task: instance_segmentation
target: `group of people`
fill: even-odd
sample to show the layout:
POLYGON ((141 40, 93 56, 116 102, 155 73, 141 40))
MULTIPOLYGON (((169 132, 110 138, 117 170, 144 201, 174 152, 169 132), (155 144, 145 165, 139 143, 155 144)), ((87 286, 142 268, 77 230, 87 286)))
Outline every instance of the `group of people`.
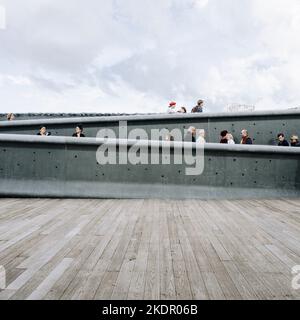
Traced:
MULTIPOLYGON (((220 143, 223 144, 235 144, 235 142, 232 134, 226 130, 222 130, 220 134, 220 143)), ((241 132, 241 137, 240 144, 251 145, 253 144, 253 140, 252 139, 249 135, 247 130, 245 129, 244 128, 241 132)))
MULTIPOLYGON (((80 138, 81 137, 85 137, 84 133, 83 132, 83 126, 80 124, 76 126, 75 131, 72 136, 72 137, 76 137, 80 138)), ((37 134, 39 136, 51 136, 51 132, 47 131, 47 128, 44 126, 40 126, 39 131, 37 134)), ((12 113, 8 113, 6 117, 8 121, 12 121, 15 120, 15 115, 12 113)))
POLYGON ((278 146, 283 146, 290 147, 288 146, 295 147, 300 147, 299 137, 296 135, 292 135, 290 138, 290 144, 286 139, 284 133, 279 133, 277 137, 278 141, 278 146))
MULTIPOLYGON (((198 130, 198 137, 196 128, 191 126, 188 130, 184 140, 193 142, 206 143, 205 134, 206 136, 205 129, 198 130)), ((290 143, 285 137, 284 133, 277 134, 278 146, 296 147, 300 147, 299 137, 296 135, 292 135, 290 138, 290 143)), ((220 134, 220 144, 235 144, 234 138, 232 134, 226 130, 222 130, 220 134)), ((241 137, 240 144, 251 145, 253 144, 253 140, 249 135, 247 130, 243 129, 241 132, 241 137)), ((169 106, 168 113, 187 113, 186 107, 182 107, 176 112, 176 102, 170 102, 169 106)), ((83 132, 83 126, 80 124, 76 126, 76 127, 72 137, 85 137, 85 134, 83 132)), ((199 113, 203 112, 203 107, 204 101, 200 99, 197 104, 191 111, 193 113, 199 113)), ((50 136, 52 132, 48 132, 45 126, 41 126, 37 135, 42 136, 50 136)), ((9 113, 7 116, 7 120, 10 121, 15 120, 15 117, 13 113, 9 113)), ((172 136, 168 135, 165 139, 170 141, 174 140, 172 136)))
MULTIPOLYGON (((197 129, 194 127, 189 127, 188 131, 184 138, 185 141, 195 142, 202 143, 206 143, 205 134, 206 136, 205 129, 198 130, 198 137, 197 134, 197 129)), ((292 135, 290 138, 290 144, 286 139, 284 133, 279 133, 277 136, 278 146, 283 146, 300 147, 299 137, 296 135, 292 135)), ((220 144, 236 144, 232 134, 226 130, 222 130, 220 134, 220 144)), ((253 139, 249 135, 248 131, 244 128, 241 132, 241 137, 240 144, 247 145, 253 145, 253 139)), ((174 140, 169 135, 165 140, 174 140)))
MULTIPOLYGON (((85 135, 83 133, 83 129, 82 125, 77 125, 75 129, 75 131, 72 136, 73 137, 78 137, 76 138, 85 137, 85 135)), ((39 136, 51 136, 51 132, 48 132, 45 126, 41 126, 38 133, 36 134, 39 136)))
MULTIPOLYGON (((181 107, 177 110, 176 111, 177 103, 173 101, 169 103, 169 106, 167 112, 168 114, 181 113, 187 113, 187 111, 186 107, 181 107)), ((203 108, 204 102, 203 100, 198 100, 197 104, 196 106, 192 108, 191 113, 201 113, 203 112, 203 108)))
MULTIPOLYGON (((184 140, 187 141, 201 143, 206 143, 206 133, 204 129, 202 129, 198 130, 198 137, 197 134, 197 130, 196 128, 191 126, 188 130, 186 136, 185 134, 184 140)), ((226 130, 223 130, 220 134, 220 143, 223 144, 235 144, 235 142, 232 134, 226 130)), ((247 130, 243 129, 241 132, 241 137, 240 144, 249 144, 249 145, 253 144, 253 142, 249 135, 247 130)), ((169 138, 168 136, 166 140, 173 140, 169 138)))

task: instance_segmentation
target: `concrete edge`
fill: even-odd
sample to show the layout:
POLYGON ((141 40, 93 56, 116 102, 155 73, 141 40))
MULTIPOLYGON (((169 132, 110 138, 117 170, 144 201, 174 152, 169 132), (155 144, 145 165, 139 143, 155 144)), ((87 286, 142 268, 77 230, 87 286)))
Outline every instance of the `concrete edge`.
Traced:
POLYGON ((264 146, 265 145, 243 145, 237 144, 233 145, 229 145, 214 143, 198 144, 200 143, 184 142, 178 141, 172 142, 164 141, 142 140, 114 139, 92 138, 80 138, 80 139, 71 137, 51 136, 44 137, 31 135, 7 134, 0 134, 0 142, 4 143, 5 142, 25 144, 50 144, 88 146, 98 146, 105 143, 108 146, 125 146, 130 147, 132 146, 158 148, 185 149, 189 150, 194 149, 212 151, 230 152, 253 153, 275 154, 286 155, 300 155, 300 148, 294 147, 264 146))
POLYGON ((138 199, 145 198, 145 193, 152 198, 174 199, 178 200, 185 199, 201 199, 205 200, 210 199, 236 199, 283 198, 299 198, 300 194, 300 190, 290 189, 256 188, 258 189, 248 188, 216 187, 200 186, 174 185, 146 184, 139 184, 138 189, 136 184, 118 183, 73 181, 31 180, 2 180, 0 183, 0 197, 20 197, 59 198, 99 198, 110 199, 114 198, 119 199, 138 199))
POLYGON ((8 127, 31 126, 49 125, 58 124, 75 124, 80 123, 84 124, 91 123, 112 122, 127 121, 150 121, 177 120, 193 119, 201 121, 218 118, 229 118, 229 119, 238 117, 239 118, 257 118, 267 116, 292 116, 290 115, 300 116, 300 110, 274 110, 276 111, 262 110, 264 111, 244 112, 230 113, 226 112, 218 113, 211 113, 189 114, 164 114, 166 113, 147 115, 119 116, 89 117, 45 119, 27 120, 0 121, 0 127, 8 127))

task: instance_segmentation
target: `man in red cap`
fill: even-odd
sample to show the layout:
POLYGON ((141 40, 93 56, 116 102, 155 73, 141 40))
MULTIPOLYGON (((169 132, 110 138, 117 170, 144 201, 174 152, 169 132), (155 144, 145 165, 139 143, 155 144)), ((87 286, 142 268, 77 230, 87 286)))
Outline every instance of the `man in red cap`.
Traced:
POLYGON ((171 114, 176 112, 175 108, 176 106, 176 102, 173 102, 173 101, 169 103, 169 105, 167 113, 171 114))

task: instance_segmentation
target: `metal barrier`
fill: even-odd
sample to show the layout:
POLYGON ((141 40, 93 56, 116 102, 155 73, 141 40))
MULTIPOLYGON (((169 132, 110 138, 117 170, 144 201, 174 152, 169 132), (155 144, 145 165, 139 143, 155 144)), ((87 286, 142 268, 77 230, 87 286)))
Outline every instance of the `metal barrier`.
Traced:
MULTIPOLYGON (((204 151, 204 172, 200 175, 190 176, 185 174, 186 164, 174 164, 173 159, 176 152, 191 151, 195 153, 196 149, 196 143, 178 142, 138 141, 138 146, 150 149, 154 148, 163 157, 163 147, 170 147, 171 153, 171 165, 154 164, 110 164, 100 165, 96 159, 96 153, 99 147, 104 144, 105 140, 92 138, 42 137, 24 135, 0 134, 0 196, 35 197, 118 198, 139 198, 212 199, 221 198, 225 199, 291 197, 300 197, 300 148, 234 145, 206 144, 204 151)), ((118 157, 122 148, 129 152, 134 147, 137 153, 137 141, 123 140, 112 140, 107 145, 115 145, 118 157)))
POLYGON ((199 114, 178 114, 168 115, 164 114, 148 115, 96 117, 65 118, 59 119, 40 119, 36 120, 4 121, 0 121, 0 133, 33 134, 37 134, 40 125, 45 125, 52 135, 59 136, 71 136, 74 132, 75 126, 80 123, 83 125, 85 133, 87 137, 96 137, 98 130, 104 128, 112 129, 116 132, 116 137, 119 137, 119 125, 120 121, 127 121, 128 130, 139 128, 145 129, 150 137, 151 129, 166 129, 171 130, 178 128, 183 131, 190 126, 194 126, 199 129, 205 129, 208 142, 215 143, 219 141, 219 135, 222 130, 227 130, 232 133, 237 144, 241 141, 240 133, 242 129, 248 129, 250 135, 253 139, 255 144, 262 145, 275 145, 277 134, 281 132, 285 133, 288 138, 294 134, 300 134, 300 110, 286 110, 284 111, 260 111, 248 113, 229 113, 199 114))

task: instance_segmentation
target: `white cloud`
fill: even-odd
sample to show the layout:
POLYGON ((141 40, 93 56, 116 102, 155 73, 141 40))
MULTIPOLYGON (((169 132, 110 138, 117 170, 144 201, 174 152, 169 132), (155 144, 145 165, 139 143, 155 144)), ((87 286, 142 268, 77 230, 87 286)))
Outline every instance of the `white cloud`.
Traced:
POLYGON ((29 78, 23 76, 17 75, 18 76, 7 74, 0 74, 0 86, 6 83, 14 86, 29 86, 33 83, 32 82, 29 78))
POLYGON ((6 13, 7 29, 0 31, 0 86, 1 112, 37 111, 42 112, 58 111, 71 112, 77 111, 114 112, 163 112, 169 99, 191 108, 199 98, 205 99, 208 110, 221 110, 227 105, 233 103, 255 104, 259 109, 282 108, 300 105, 300 76, 298 72, 300 48, 298 38, 300 31, 300 0, 221 0, 165 0, 161 1, 145 0, 88 0, 66 1, 52 0, 2 0, 6 13))
POLYGON ((0 5, 0 30, 3 29, 7 28, 6 27, 6 11, 4 7, 0 5))
POLYGON ((206 7, 209 1, 210 0, 194 0, 194 3, 195 7, 200 8, 198 9, 202 9, 206 7))

